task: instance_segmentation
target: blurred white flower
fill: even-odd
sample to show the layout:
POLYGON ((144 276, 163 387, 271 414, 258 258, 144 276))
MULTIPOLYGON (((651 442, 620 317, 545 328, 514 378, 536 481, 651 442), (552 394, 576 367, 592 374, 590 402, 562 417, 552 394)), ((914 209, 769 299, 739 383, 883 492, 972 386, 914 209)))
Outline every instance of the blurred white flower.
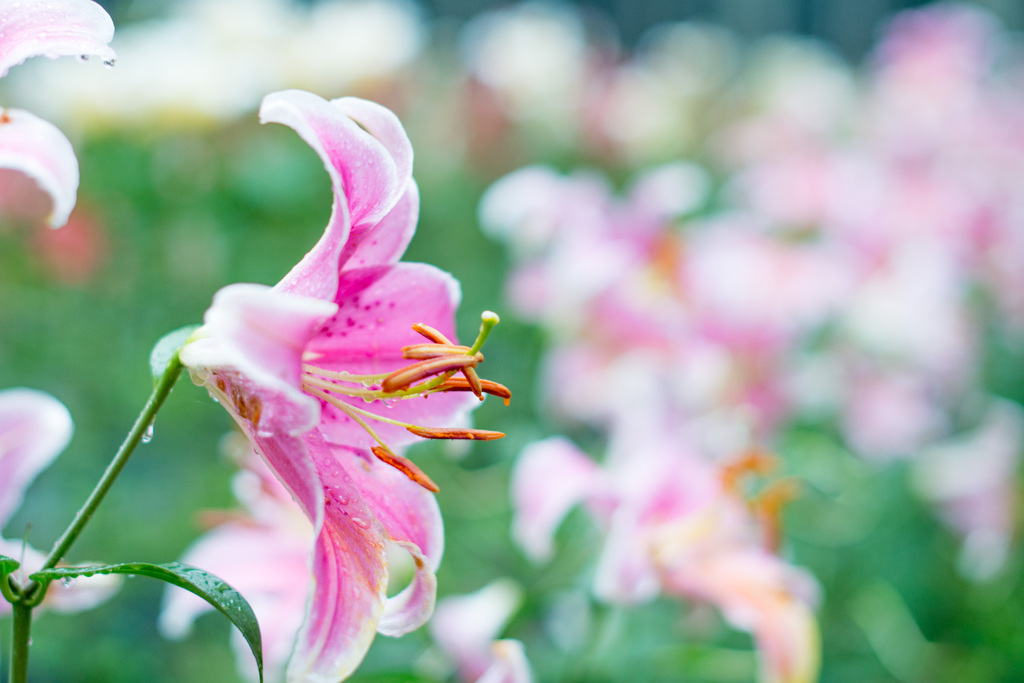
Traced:
POLYGON ((53 118, 74 126, 110 129, 126 124, 179 126, 210 125, 255 111, 262 97, 272 91, 293 88, 313 89, 323 96, 333 97, 365 81, 388 78, 417 55, 424 39, 416 6, 402 0, 329 0, 309 9, 288 0, 188 0, 176 6, 172 15, 120 28, 114 42, 120 58, 115 74, 79 73, 68 69, 26 70, 11 84, 18 94, 53 118))

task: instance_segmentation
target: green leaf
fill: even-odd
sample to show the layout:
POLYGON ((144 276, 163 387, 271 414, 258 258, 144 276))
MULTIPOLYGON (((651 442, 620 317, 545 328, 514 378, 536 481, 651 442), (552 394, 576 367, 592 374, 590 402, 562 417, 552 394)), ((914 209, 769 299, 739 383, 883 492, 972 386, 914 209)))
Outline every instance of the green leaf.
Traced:
POLYGON ((4 599, 11 603, 16 602, 19 598, 12 589, 12 584, 8 576, 17 569, 21 564, 13 558, 4 555, 0 555, 0 595, 4 599))
POLYGON ((171 364, 176 358, 178 353, 188 340, 191 335, 201 326, 197 325, 189 325, 178 329, 167 334, 161 338, 153 348, 150 355, 150 365, 154 383, 158 383, 171 364))
POLYGON ((19 562, 13 558, 4 555, 0 555, 0 580, 15 570, 20 566, 19 562))
POLYGON ((246 639, 256 660, 261 682, 263 670, 261 635, 256 617, 247 601, 234 589, 218 577, 201 569, 175 562, 162 564, 140 563, 126 563, 102 566, 64 567, 42 570, 31 575, 30 578, 39 582, 101 574, 121 574, 146 576, 158 579, 187 590, 204 599, 230 619, 246 639))

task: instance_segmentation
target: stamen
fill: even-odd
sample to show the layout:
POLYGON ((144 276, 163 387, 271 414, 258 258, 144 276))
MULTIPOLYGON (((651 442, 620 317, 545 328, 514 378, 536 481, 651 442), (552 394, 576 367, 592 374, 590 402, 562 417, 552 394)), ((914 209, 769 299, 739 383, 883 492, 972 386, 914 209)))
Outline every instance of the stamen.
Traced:
POLYGON ((387 393, 391 393, 407 389, 415 382, 436 375, 458 370, 478 363, 480 359, 474 355, 447 355, 440 357, 424 360, 402 368, 385 377, 381 384, 382 390, 387 393))
MULTIPOLYGON (((482 392, 502 398, 506 406, 510 405, 511 391, 505 386, 493 381, 481 379, 481 388, 482 392)), ((438 386, 436 391, 452 391, 456 392, 463 391, 472 391, 472 388, 467 379, 453 377, 438 386)))
POLYGON ((385 448, 379 446, 375 446, 370 449, 377 458, 406 475, 410 479, 429 491, 436 493, 440 491, 439 487, 416 465, 408 459, 398 455, 385 448))
POLYGON ((308 375, 303 375, 302 380, 303 384, 320 388, 350 396, 373 398, 377 398, 380 392, 364 388, 359 388, 344 386, 340 386, 329 380, 314 376, 308 375))
MULTIPOLYGON (((472 391, 477 398, 482 401, 484 397, 482 391, 482 383, 480 378, 473 367, 466 367, 462 369, 462 373, 466 379, 472 391)), ((479 352, 477 355, 480 356, 479 352)))
POLYGON ((445 439, 478 440, 488 441, 502 438, 506 435, 501 432, 485 430, 458 428, 427 428, 416 426, 407 426, 406 429, 410 432, 420 437, 432 439, 445 439))
POLYGON ((776 458, 762 450, 757 448, 752 448, 735 461, 723 467, 720 474, 721 480, 724 488, 738 494, 742 493, 739 481, 747 474, 765 474, 771 471, 777 463, 776 458))
POLYGON ((452 345, 453 343, 444 335, 441 332, 430 326, 422 323, 416 323, 411 326, 413 330, 435 343, 452 345))
POLYGON ((340 372, 325 370, 313 365, 303 363, 302 368, 304 374, 311 375, 315 375, 340 381, 358 383, 369 381, 377 382, 385 376, 384 374, 372 375, 357 375, 342 371, 340 372))
POLYGON ((769 550, 777 552, 781 546, 782 536, 782 508, 788 503, 799 497, 801 486, 799 481, 794 478, 789 478, 776 481, 765 488, 754 502, 755 509, 762 522, 766 545, 769 550))
POLYGON ((433 358, 445 355, 468 355, 470 348, 466 346, 440 343, 434 343, 430 344, 418 344, 401 347, 403 358, 416 360, 433 358))

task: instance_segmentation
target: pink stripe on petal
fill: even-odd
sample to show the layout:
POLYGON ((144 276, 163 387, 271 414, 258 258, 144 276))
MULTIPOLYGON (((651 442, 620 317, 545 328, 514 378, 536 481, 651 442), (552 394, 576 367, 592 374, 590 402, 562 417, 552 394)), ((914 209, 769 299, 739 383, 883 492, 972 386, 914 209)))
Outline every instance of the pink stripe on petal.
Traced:
POLYGON ((107 46, 114 34, 113 22, 101 6, 89 0, 51 0, 14 2, 7 0, 0 3, 0 77, 5 76, 10 68, 33 56, 46 56, 52 58, 68 55, 95 55, 106 61, 114 60, 115 52, 107 46))
POLYGON ((307 606, 307 616, 299 633, 288 671, 289 681, 339 681, 356 669, 371 644, 384 607, 388 574, 384 537, 350 472, 361 466, 362 459, 348 452, 329 448, 315 431, 304 436, 300 449, 282 439, 256 440, 268 461, 289 488, 295 490, 290 479, 296 477, 295 486, 308 487, 314 479, 321 485, 321 494, 310 500, 312 493, 297 497, 314 519, 322 520, 317 526, 317 536, 312 564, 313 585, 307 606), (301 458, 303 448, 309 453, 316 472, 312 477, 299 471, 291 475, 283 470, 310 462, 301 458))
POLYGON ((10 389, 0 392, 0 530, 21 503, 25 490, 42 469, 48 466, 67 445, 73 432, 73 424, 69 412, 58 400, 45 393, 29 389, 10 389))
POLYGON ((48 122, 28 112, 17 109, 2 109, 0 113, 0 168, 10 168, 21 172, 32 178, 51 198, 54 203, 47 222, 54 228, 65 224, 75 204, 79 180, 78 163, 71 144, 60 130, 48 122))

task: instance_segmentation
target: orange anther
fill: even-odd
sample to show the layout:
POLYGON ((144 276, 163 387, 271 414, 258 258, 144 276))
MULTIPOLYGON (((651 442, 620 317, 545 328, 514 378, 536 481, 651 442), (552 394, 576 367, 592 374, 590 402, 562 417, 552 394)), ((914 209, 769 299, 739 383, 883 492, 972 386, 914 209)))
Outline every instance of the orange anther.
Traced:
POLYGON ((383 462, 393 467, 404 474, 411 480, 418 484, 429 491, 435 493, 439 492, 439 488, 421 469, 408 459, 380 446, 373 446, 371 449, 375 456, 383 462))
POLYGON ((481 440, 487 441, 502 438, 506 435, 501 432, 485 430, 458 428, 427 428, 415 426, 410 426, 406 429, 412 433, 423 438, 438 439, 481 440))

